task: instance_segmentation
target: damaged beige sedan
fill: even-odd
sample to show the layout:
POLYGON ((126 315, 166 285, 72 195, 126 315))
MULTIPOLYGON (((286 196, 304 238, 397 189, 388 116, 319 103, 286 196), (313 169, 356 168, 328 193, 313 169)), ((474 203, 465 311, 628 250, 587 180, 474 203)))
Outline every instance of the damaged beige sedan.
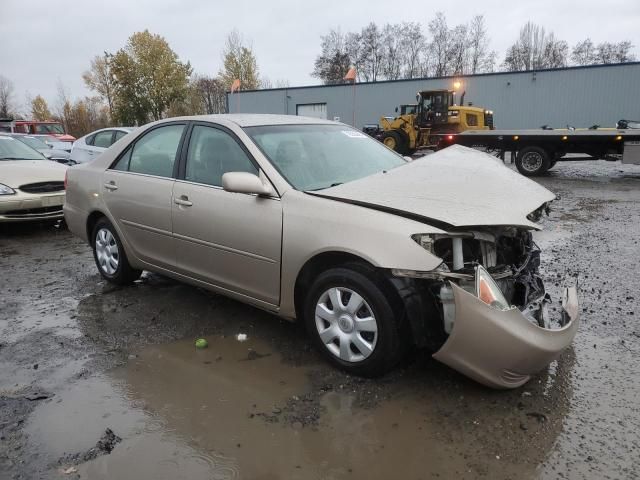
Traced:
POLYGON ((98 271, 109 281, 120 285, 132 282, 146 269, 224 294, 291 320, 303 321, 319 350, 335 365, 354 374, 373 376, 386 372, 414 347, 431 349, 435 359, 490 387, 517 388, 555 359, 571 342, 579 325, 576 287, 565 288, 559 318, 550 318, 546 309, 551 300, 539 274, 540 252, 531 235, 555 195, 504 166, 499 160, 477 151, 455 146, 411 163, 359 131, 339 123, 301 117, 264 115, 224 115, 176 118, 152 123, 123 138, 91 163, 68 169, 65 217, 70 229, 92 246, 98 271))

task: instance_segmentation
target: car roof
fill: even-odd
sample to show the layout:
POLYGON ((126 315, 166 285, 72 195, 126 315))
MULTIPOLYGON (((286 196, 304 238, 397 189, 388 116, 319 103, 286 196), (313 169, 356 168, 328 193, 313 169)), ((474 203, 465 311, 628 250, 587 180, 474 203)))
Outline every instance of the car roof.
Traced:
POLYGON ((316 118, 291 115, 263 114, 223 114, 205 115, 186 117, 183 118, 194 120, 200 120, 216 122, 221 121, 227 121, 232 122, 241 127, 263 126, 272 125, 285 125, 308 124, 336 124, 337 122, 316 118))

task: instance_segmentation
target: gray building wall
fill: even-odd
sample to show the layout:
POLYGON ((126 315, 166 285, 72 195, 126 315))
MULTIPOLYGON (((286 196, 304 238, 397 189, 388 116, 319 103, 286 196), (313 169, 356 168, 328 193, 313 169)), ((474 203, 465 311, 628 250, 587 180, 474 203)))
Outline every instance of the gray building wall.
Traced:
MULTIPOLYGON (((537 128, 545 124, 555 127, 586 127, 596 124, 613 127, 619 119, 640 119, 640 62, 602 66, 578 67, 530 72, 500 73, 456 77, 464 86, 459 90, 466 90, 465 102, 493 110, 496 128, 537 128)), ((365 124, 377 124, 381 115, 393 116, 395 107, 401 104, 414 103, 417 90, 453 89, 454 77, 362 83, 354 85, 317 86, 248 91, 228 96, 229 112, 295 114, 298 104, 327 103, 327 119, 339 117, 342 122, 352 124, 355 104, 355 126, 360 129, 365 124)))

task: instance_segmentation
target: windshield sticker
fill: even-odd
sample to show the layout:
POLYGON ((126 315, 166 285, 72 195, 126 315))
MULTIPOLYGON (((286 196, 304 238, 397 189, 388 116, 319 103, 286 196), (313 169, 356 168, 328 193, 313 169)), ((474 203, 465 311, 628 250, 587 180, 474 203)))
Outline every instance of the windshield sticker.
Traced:
POLYGON ((342 133, 351 138, 366 138, 366 135, 363 133, 357 131, 349 130, 347 131, 342 131, 342 133))

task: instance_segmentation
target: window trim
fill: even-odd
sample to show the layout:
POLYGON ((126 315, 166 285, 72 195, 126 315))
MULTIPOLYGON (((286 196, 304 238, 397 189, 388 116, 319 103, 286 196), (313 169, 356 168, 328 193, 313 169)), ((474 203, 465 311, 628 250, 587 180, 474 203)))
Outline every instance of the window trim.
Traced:
POLYGON ((182 182, 197 185, 201 185, 213 188, 224 190, 223 186, 218 186, 194 182, 186 179, 186 165, 192 132, 194 127, 199 126, 217 129, 226 133, 236 142, 252 164, 256 167, 259 177, 261 173, 271 185, 276 195, 268 198, 280 198, 279 193, 268 176, 240 138, 229 128, 220 124, 203 121, 191 121, 188 130, 181 153, 178 174, 175 180, 182 182))
POLYGON ((121 173, 128 174, 144 175, 156 178, 163 178, 176 179, 177 177, 181 157, 182 158, 185 139, 187 132, 190 131, 191 123, 190 121, 172 121, 155 125, 147 129, 131 142, 127 146, 123 151, 119 153, 112 163, 106 169, 121 173), (146 174, 139 172, 131 172, 127 167, 127 170, 117 170, 114 168, 121 159, 128 151, 133 149, 138 142, 148 134, 157 129, 160 128, 174 125, 181 125, 185 127, 183 130, 178 146, 174 160, 173 171, 171 177, 150 174, 146 174))

